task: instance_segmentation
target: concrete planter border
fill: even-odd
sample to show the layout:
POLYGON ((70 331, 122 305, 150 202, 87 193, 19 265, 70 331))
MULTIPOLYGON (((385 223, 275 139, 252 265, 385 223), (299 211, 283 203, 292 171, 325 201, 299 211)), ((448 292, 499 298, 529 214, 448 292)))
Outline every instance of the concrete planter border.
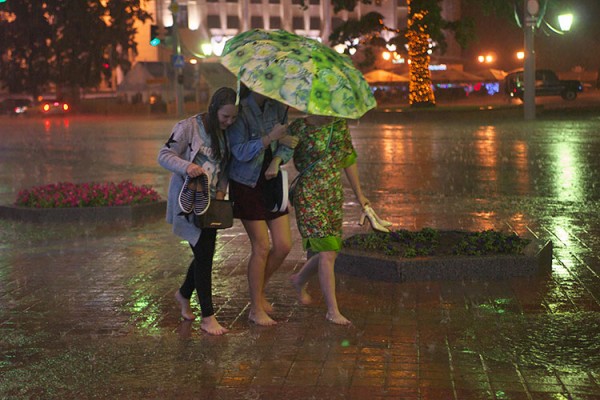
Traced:
POLYGON ((413 258, 404 258, 379 255, 353 249, 343 249, 336 259, 335 268, 336 272, 369 279, 391 282, 424 281, 433 280, 496 280, 516 277, 531 276, 551 270, 552 262, 552 241, 543 242, 533 238, 521 255, 462 256, 419 257, 413 258))
POLYGON ((166 212, 166 201, 159 201, 157 202, 126 206, 102 207, 58 208, 35 208, 11 206, 0 206, 0 218, 25 222, 38 223, 117 223, 129 225, 139 225, 151 220, 155 220, 160 217, 164 217, 166 212))

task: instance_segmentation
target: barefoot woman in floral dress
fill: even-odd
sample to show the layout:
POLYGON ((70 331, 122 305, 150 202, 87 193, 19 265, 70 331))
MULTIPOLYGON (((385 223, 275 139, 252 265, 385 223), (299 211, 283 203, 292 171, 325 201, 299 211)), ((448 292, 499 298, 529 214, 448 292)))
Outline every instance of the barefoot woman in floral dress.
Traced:
POLYGON ((318 273, 321 288, 327 307, 326 319, 336 324, 347 325, 351 322, 339 312, 335 292, 334 263, 342 244, 343 197, 342 175, 340 171, 344 170, 359 203, 364 208, 369 202, 362 192, 359 180, 356 162, 356 153, 353 147, 346 120, 337 118, 310 115, 294 121, 289 128, 291 135, 296 136, 300 139, 294 153, 294 162, 297 169, 302 173, 294 190, 293 200, 298 228, 303 240, 304 248, 315 253, 291 279, 292 283, 296 289, 301 303, 307 304, 312 301, 306 289, 306 283, 313 274, 318 273))

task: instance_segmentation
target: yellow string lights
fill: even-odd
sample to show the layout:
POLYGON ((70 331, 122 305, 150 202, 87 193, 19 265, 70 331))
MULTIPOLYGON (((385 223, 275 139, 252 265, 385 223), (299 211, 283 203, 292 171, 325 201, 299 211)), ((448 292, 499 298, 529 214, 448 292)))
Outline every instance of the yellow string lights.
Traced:
POLYGON ((408 53, 410 62, 409 69, 410 80, 409 87, 409 103, 413 106, 431 106, 435 105, 435 98, 432 87, 431 76, 429 69, 430 58, 429 53, 430 37, 427 31, 427 25, 422 22, 428 10, 421 10, 411 14, 411 0, 408 0, 408 29, 406 35, 408 43, 408 53))

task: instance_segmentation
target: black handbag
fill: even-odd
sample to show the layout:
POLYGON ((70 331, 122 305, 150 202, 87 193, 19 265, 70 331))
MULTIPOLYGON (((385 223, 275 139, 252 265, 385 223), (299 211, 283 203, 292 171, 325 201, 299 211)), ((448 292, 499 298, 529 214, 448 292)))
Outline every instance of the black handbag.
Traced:
POLYGON ((203 228, 224 229, 232 227, 233 223, 233 202, 229 200, 221 200, 211 199, 209 206, 206 212, 201 215, 194 215, 194 222, 195 226, 202 229, 203 228))

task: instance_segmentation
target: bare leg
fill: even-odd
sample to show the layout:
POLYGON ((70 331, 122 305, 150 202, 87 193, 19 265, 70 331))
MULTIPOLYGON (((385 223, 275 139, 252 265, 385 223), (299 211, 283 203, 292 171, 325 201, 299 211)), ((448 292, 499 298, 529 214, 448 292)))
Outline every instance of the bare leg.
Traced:
POLYGON ((312 298, 308 293, 306 289, 308 281, 312 275, 316 274, 318 270, 319 260, 319 255, 315 254, 309 259, 305 263, 298 272, 290 277, 290 280, 297 292, 300 304, 307 305, 312 302, 312 298))
POLYGON ((338 253, 334 251, 327 251, 319 253, 319 261, 318 272, 321 289, 325 298, 327 309, 326 319, 333 323, 343 325, 348 325, 352 323, 341 314, 338 308, 335 290, 335 286, 334 263, 338 253))
POLYGON ((267 258, 262 289, 262 299, 263 309, 268 313, 272 312, 273 308, 266 298, 265 289, 268 281, 273 274, 282 264, 289 253, 292 245, 290 224, 289 223, 289 215, 285 215, 273 220, 267 221, 267 224, 271 234, 271 240, 273 245, 269 253, 267 258))
POLYGON ((269 317, 263 306, 263 295, 265 272, 269 251, 269 241, 268 228, 265 221, 241 220, 249 236, 251 243, 251 254, 248 266, 248 279, 250 299, 251 303, 249 315, 249 320, 259 325, 267 326, 276 324, 276 321, 269 317))
POLYGON ((229 331, 227 329, 220 325, 215 316, 212 315, 208 317, 203 317, 201 321, 201 329, 209 334, 214 335, 221 335, 229 331))
POLYGON ((181 308, 181 314, 184 319, 189 320, 193 320, 196 318, 191 308, 190 303, 190 299, 188 299, 182 296, 179 290, 178 289, 175 293, 175 298, 176 300, 179 304, 181 308))

